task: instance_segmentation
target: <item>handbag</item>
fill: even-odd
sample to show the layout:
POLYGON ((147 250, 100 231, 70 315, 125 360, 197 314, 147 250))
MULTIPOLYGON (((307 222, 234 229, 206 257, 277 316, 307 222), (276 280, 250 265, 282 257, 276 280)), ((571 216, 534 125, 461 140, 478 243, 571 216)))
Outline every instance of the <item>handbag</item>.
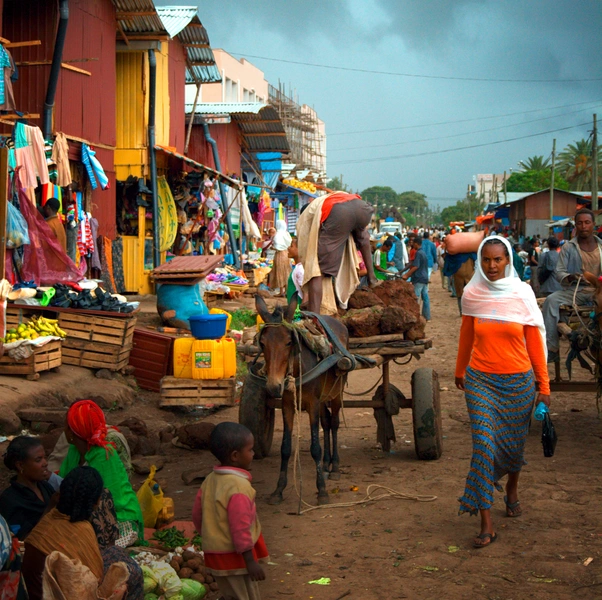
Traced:
POLYGON ((553 457, 558 438, 549 413, 545 413, 542 425, 542 435, 541 439, 544 453, 544 457, 553 457))

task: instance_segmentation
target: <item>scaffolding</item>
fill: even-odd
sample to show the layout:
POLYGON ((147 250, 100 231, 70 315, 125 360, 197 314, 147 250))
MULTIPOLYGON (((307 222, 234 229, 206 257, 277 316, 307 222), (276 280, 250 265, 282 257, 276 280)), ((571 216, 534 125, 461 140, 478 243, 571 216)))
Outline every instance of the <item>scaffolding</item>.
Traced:
POLYGON ((275 108, 279 115, 285 129, 290 148, 290 153, 282 158, 295 164, 294 172, 305 171, 310 171, 317 183, 323 183, 326 179, 326 137, 324 123, 319 119, 315 110, 307 105, 300 105, 296 91, 289 88, 288 93, 285 86, 280 80, 277 87, 269 85, 269 104, 275 108))

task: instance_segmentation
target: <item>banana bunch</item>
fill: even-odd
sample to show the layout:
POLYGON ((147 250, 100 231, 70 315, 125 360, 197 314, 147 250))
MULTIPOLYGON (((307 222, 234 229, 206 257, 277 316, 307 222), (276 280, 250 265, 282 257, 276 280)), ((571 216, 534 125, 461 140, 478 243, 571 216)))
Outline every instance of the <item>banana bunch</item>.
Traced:
POLYGON ((312 183, 299 180, 295 178, 290 178, 288 179, 284 179, 283 182, 285 184, 308 192, 314 194, 317 190, 316 186, 312 183))
POLYGON ((25 323, 21 323, 18 327, 9 329, 5 338, 0 340, 4 343, 9 343, 22 340, 34 340, 46 336, 52 336, 64 338, 67 336, 66 332, 58 327, 58 321, 35 316, 25 323))

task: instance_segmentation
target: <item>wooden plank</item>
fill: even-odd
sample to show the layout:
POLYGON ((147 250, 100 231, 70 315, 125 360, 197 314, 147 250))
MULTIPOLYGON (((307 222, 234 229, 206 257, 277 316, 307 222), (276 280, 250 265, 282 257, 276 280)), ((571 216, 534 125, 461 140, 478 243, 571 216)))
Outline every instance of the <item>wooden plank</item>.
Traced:
POLYGON ((91 341, 66 338, 63 343, 63 348, 71 349, 79 351, 87 351, 95 353, 109 354, 116 356, 120 354, 124 354, 131 351, 133 343, 122 347, 111 344, 101 344, 91 341))
POLYGON ((165 398, 208 398, 206 399, 215 398, 230 397, 232 394, 232 390, 205 390, 204 393, 199 393, 199 390, 189 389, 191 390, 163 390, 160 395, 165 398))
POLYGON ((32 41, 12 42, 5 44, 6 49, 7 48, 12 48, 25 47, 41 45, 41 40, 30 40, 32 41))
POLYGON ((202 387, 210 387, 233 386, 235 382, 235 378, 221 379, 192 379, 178 378, 171 376, 167 376, 162 379, 162 386, 177 388, 184 388, 193 386, 202 387))
POLYGON ((6 232, 8 193, 8 155, 9 151, 6 147, 0 149, 0 280, 5 279, 6 238, 6 232))
POLYGON ((353 353, 362 356, 371 356, 375 354, 383 356, 388 356, 392 358, 399 357, 403 357, 412 354, 423 354, 425 350, 424 346, 414 346, 409 348, 392 348, 386 347, 378 348, 370 347, 353 349, 353 353))
POLYGON ((558 381, 550 380, 550 388, 552 392, 581 392, 593 394, 597 392, 597 383, 594 381, 585 382, 579 381, 558 381))
POLYGON ((111 317, 99 316, 93 316, 91 320, 89 315, 79 315, 75 313, 59 315, 59 320, 81 323, 89 327, 92 325, 101 325, 124 329, 135 324, 137 317, 129 317, 129 319, 120 319, 111 317))
POLYGON ((235 400, 232 396, 228 398, 219 399, 219 401, 213 401, 209 398, 167 398, 161 397, 159 404, 161 407, 178 406, 210 406, 215 405, 230 406, 235 405, 235 400))
MULTIPOLYGON (((357 344, 382 343, 394 341, 405 341, 404 334, 402 333, 398 333, 394 334, 380 335, 365 337, 350 337, 349 342, 350 345, 357 344)), ((415 344, 415 342, 407 341, 408 344, 415 344)))

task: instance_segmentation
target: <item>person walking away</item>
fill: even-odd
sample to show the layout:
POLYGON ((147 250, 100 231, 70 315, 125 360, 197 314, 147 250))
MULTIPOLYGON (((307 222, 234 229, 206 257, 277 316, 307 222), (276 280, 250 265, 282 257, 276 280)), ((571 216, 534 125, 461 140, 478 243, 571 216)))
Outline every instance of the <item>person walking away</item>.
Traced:
POLYGON ((430 283, 433 270, 437 262, 437 253, 435 244, 430 240, 430 236, 429 232, 425 231, 423 235, 422 249, 427 257, 428 265, 428 282, 430 283))
POLYGON ((276 232, 272 240, 272 247, 275 252, 272 269, 269 278, 269 287, 277 290, 279 295, 286 295, 286 288, 288 279, 291 272, 290 261, 288 255, 288 250, 293 240, 287 230, 287 226, 285 220, 277 220, 276 225, 276 232))
POLYGON ((501 491, 500 479, 508 474, 504 499, 507 517, 518 517, 523 513, 518 496, 518 480, 524 463, 523 455, 534 399, 550 406, 550 390, 546 359, 544 322, 531 287, 519 279, 513 268, 511 246, 505 238, 495 236, 484 239, 478 250, 475 275, 465 289, 462 300, 462 322, 455 374, 455 385, 465 393, 471 424, 473 453, 464 493, 460 500, 459 513, 480 514, 481 528, 473 543, 475 548, 482 548, 496 541, 497 535, 491 516, 491 507, 494 501, 494 487, 501 491))
POLYGON ((446 252, 444 259, 444 275, 449 276, 452 286, 452 296, 457 298, 460 315, 462 315, 462 311, 461 298, 465 287, 471 279, 473 275, 475 267, 476 253, 460 253, 452 255, 446 252))
POLYGON ((590 272, 595 278, 599 277, 602 271, 602 240, 594 235, 595 220, 593 211, 587 209, 581 209, 575 213, 575 222, 576 236, 563 245, 559 255, 555 276, 563 289, 553 293, 547 297, 542 309, 546 329, 548 358, 548 362, 557 362, 559 358, 559 337, 557 328, 560 317, 560 306, 566 304, 589 305, 593 304, 594 289, 583 278, 584 272, 590 272))
POLYGON ((67 242, 65 229, 58 215, 60 208, 60 203, 58 199, 54 198, 49 198, 43 208, 43 211, 46 222, 49 226, 62 249, 66 254, 67 248, 67 242))
POLYGON ((221 595, 239 600, 260 600, 258 581, 265 580, 265 573, 259 562, 270 559, 257 516, 255 501, 256 492, 252 486, 252 477, 249 471, 254 455, 253 449, 254 439, 251 431, 241 424, 223 421, 214 428, 209 441, 210 450, 220 463, 205 479, 196 497, 192 513, 192 519, 196 529, 203 539, 203 548, 206 569, 215 577, 221 595))
POLYGON ((443 237, 440 244, 437 248, 437 260, 441 276, 441 280, 442 286, 444 290, 450 291, 450 286, 449 279, 444 273, 445 253, 446 253, 444 237, 443 237))
POLYGON ((539 293, 539 297, 546 297, 553 293, 561 290, 562 286, 554 275, 559 259, 559 243, 558 239, 552 236, 547 241, 547 250, 542 253, 539 263, 537 274, 540 286, 539 293))
POLYGON ((422 300, 422 315, 427 321, 431 321, 430 302, 428 291, 428 260, 425 253, 422 249, 423 241, 420 237, 415 237, 413 243, 415 251, 415 256, 409 267, 408 271, 402 278, 407 281, 411 276, 411 282, 414 286, 415 293, 419 302, 422 300))

